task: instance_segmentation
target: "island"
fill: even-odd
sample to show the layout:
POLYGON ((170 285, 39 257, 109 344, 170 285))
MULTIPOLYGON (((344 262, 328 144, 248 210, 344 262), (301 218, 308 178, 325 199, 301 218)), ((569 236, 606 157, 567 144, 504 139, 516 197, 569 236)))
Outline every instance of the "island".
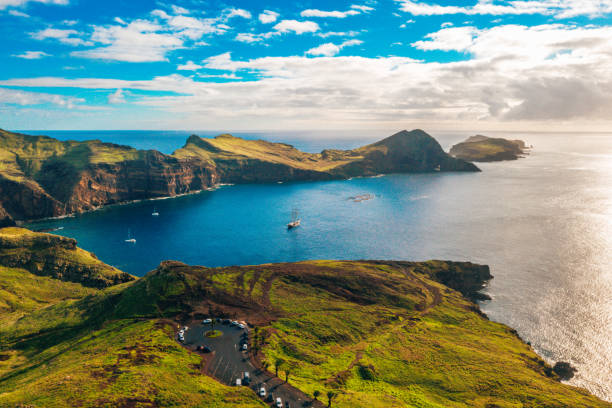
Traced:
POLYGON ((57 407, 168 407, 262 407, 269 406, 250 386, 235 386, 236 379, 245 378, 243 367, 253 365, 250 376, 269 379, 266 385, 275 384, 274 395, 289 395, 315 407, 480 407, 553 407, 594 408, 612 406, 582 389, 561 383, 559 374, 509 327, 489 320, 472 300, 491 277, 488 267, 467 262, 433 261, 320 261, 211 268, 167 260, 142 278, 125 275, 75 246, 73 240, 9 226, 0 230, 0 406, 57 407), (233 346, 240 338, 243 345, 239 350, 233 346))
POLYGON ((188 138, 185 145, 170 156, 154 150, 138 150, 131 147, 97 141, 62 141, 44 136, 32 136, 0 130, 0 226, 10 226, 19 221, 61 216, 95 209, 105 205, 152 198, 169 197, 201 191, 225 183, 254 183, 327 180, 392 173, 451 171, 475 172, 479 170, 474 164, 449 156, 435 139, 422 130, 402 131, 378 142, 352 150, 325 150, 317 154, 302 152, 288 144, 244 139, 225 134, 212 138, 203 138, 193 135, 188 138))
POLYGON ((472 162, 490 162, 512 160, 516 160, 528 154, 528 149, 524 141, 520 140, 512 140, 501 138, 493 138, 481 135, 476 135, 469 138, 462 142, 452 146, 449 153, 453 157, 472 162))

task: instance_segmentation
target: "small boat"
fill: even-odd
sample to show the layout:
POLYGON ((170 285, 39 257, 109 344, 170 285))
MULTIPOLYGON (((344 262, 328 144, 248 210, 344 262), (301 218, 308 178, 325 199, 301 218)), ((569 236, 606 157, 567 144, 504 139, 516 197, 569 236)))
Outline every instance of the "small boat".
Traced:
POLYGON ((301 221, 299 217, 298 216, 298 211, 299 210, 296 209, 292 210, 292 214, 291 223, 290 221, 287 225, 287 229, 292 229, 300 226, 301 221))
POLYGON ((155 207, 151 215, 154 216, 159 216, 159 213, 155 207))
POLYGON ((128 228, 128 238, 124 240, 126 241, 124 242, 131 243, 136 243, 136 239, 131 236, 131 232, 128 228))

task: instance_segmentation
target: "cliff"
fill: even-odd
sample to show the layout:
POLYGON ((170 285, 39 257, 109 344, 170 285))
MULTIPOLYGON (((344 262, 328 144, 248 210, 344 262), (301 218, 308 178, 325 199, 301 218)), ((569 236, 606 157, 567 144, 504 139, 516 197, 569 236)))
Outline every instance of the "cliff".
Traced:
POLYGON ((468 161, 475 162, 489 162, 511 160, 516 160, 527 154, 525 142, 521 140, 510 140, 502 138, 492 138, 480 135, 476 135, 469 138, 462 142, 451 147, 450 152, 451 156, 468 161))
POLYGON ((141 199, 173 196, 202 190, 220 183, 244 183, 324 180, 400 172, 467 171, 480 171, 473 164, 451 157, 444 152, 436 140, 421 130, 402 131, 379 142, 353 150, 326 150, 317 154, 302 152, 287 144, 248 140, 226 135, 205 139, 195 136, 189 137, 184 147, 169 156, 153 150, 145 151, 95 140, 82 142, 58 140, 43 136, 30 136, 0 130, 0 226, 14 225, 16 220, 28 220, 63 215, 90 210, 105 205, 141 199))
POLYGON ((102 288, 134 280, 134 277, 101 262, 92 254, 77 247, 74 239, 43 233, 36 233, 25 229, 13 227, 0 229, 0 265, 9 268, 19 268, 24 269, 35 275, 45 276, 64 281, 79 283, 86 287, 102 288))

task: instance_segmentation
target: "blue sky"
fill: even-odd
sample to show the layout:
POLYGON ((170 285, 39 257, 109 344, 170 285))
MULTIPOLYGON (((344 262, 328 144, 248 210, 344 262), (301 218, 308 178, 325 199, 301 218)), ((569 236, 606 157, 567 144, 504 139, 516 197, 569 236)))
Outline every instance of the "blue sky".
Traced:
POLYGON ((394 128, 422 127, 440 129, 484 129, 607 130, 612 111, 612 0, 519 0, 413 1, 409 0, 319 1, 232 1, 180 0, 172 1, 0 0, 0 120, 0 127, 10 129, 214 129, 243 130, 394 128))

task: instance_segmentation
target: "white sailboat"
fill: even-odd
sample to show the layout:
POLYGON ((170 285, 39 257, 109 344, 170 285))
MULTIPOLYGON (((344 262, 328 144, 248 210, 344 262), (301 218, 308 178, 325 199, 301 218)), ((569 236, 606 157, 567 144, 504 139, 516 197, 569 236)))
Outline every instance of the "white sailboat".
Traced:
POLYGON ((297 209, 293 209, 292 211, 292 215, 291 222, 290 221, 287 225, 287 229, 291 229, 296 228, 300 226, 301 220, 299 217, 298 211, 297 209))
POLYGON ((128 231, 128 238, 124 240, 126 241, 124 242, 131 243, 136 243, 136 239, 131 236, 131 232, 129 228, 128 231))
POLYGON ((154 216, 159 216, 159 213, 155 207, 151 215, 154 216))

